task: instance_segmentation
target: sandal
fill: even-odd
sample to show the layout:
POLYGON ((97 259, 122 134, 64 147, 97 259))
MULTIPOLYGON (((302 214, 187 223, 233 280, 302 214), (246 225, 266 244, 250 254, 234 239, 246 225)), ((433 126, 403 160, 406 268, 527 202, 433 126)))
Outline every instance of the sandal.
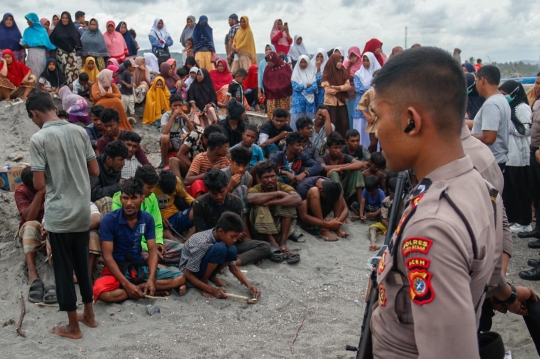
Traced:
POLYGON ((296 230, 295 230, 289 235, 288 239, 298 243, 303 243, 307 240, 306 239, 301 237, 305 237, 304 234, 296 230))
POLYGON ((274 262, 282 262, 286 260, 287 259, 287 255, 283 252, 281 250, 275 249, 277 250, 273 251, 270 257, 270 260, 274 262))
POLYGON ((295 264, 299 262, 300 260, 300 255, 296 253, 287 257, 286 262, 288 264, 295 264))
POLYGON ((57 303, 56 289, 55 285, 50 285, 46 287, 45 290, 43 298, 43 303, 48 304, 53 304, 57 303))
POLYGON ((30 290, 28 294, 28 301, 32 303, 39 303, 43 301, 44 293, 44 284, 42 280, 40 279, 36 279, 31 283, 30 288, 30 290))

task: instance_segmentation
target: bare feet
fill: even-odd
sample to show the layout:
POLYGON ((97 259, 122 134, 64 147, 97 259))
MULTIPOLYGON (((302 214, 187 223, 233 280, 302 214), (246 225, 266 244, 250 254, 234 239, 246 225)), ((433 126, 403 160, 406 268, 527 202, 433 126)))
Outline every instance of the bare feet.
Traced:
POLYGON ((69 329, 68 325, 56 325, 50 329, 50 333, 63 337, 73 339, 79 339, 83 337, 82 332, 79 330, 81 329, 73 331, 69 329))
POLYGON ((213 295, 205 291, 198 289, 201 295, 206 298, 211 299, 216 298, 213 295))
POLYGON ((87 318, 83 315, 85 314, 78 314, 77 317, 78 321, 83 323, 84 324, 88 327, 92 328, 96 328, 98 325, 98 323, 93 316, 91 318, 87 318))
POLYGON ((170 296, 170 293, 167 291, 156 291, 154 294, 154 296, 162 296, 160 297, 170 296))
POLYGON ((339 240, 339 237, 334 234, 334 233, 330 231, 325 229, 321 229, 320 234, 321 237, 326 241, 333 242, 339 240))
POLYGON ((344 238, 348 237, 349 235, 350 234, 346 232, 341 229, 339 229, 335 232, 337 233, 339 237, 344 238))
POLYGON ((210 281, 216 285, 218 287, 227 287, 228 285, 228 283, 227 282, 220 279, 216 277, 217 278, 210 279, 210 281))
POLYGON ((375 244, 371 244, 369 247, 370 251, 376 251, 380 250, 381 246, 375 244))
POLYGON ((179 290, 179 295, 182 296, 184 296, 186 293, 187 286, 186 285, 182 285, 181 287, 180 285, 178 292, 179 290))

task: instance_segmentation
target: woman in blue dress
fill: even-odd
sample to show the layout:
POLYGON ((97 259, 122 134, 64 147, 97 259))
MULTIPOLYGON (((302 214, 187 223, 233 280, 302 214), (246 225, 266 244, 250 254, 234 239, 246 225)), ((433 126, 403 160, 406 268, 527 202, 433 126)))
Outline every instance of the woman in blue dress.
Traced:
POLYGON ((362 65, 358 71, 354 74, 354 84, 356 92, 356 97, 353 116, 353 127, 360 132, 360 143, 364 146, 369 146, 370 142, 369 133, 365 132, 367 122, 364 116, 360 110, 358 110, 358 104, 364 93, 371 88, 373 75, 375 71, 379 70, 381 67, 374 54, 370 52, 365 52, 362 57, 362 65))
POLYGON ((316 74, 317 90, 315 96, 315 100, 316 106, 324 104, 324 96, 325 92, 323 87, 321 86, 323 71, 326 64, 328 60, 328 56, 326 51, 322 48, 318 48, 315 54, 311 59, 311 63, 316 74))
POLYGON ((296 130, 296 121, 301 117, 306 116, 313 120, 316 107, 315 96, 317 89, 317 83, 314 69, 307 55, 300 55, 292 75, 291 81, 293 89, 291 111, 291 126, 295 132, 296 130))

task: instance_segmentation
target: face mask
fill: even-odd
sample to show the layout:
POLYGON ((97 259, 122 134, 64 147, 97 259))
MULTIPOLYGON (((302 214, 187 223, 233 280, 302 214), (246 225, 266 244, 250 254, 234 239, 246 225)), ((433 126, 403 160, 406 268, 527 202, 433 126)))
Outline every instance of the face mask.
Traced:
POLYGON ((513 99, 514 100, 511 96, 512 95, 505 95, 506 100, 507 98, 508 103, 512 103, 513 99))
POLYGON ((469 94, 473 91, 468 89, 467 89, 467 95, 471 95, 469 94))

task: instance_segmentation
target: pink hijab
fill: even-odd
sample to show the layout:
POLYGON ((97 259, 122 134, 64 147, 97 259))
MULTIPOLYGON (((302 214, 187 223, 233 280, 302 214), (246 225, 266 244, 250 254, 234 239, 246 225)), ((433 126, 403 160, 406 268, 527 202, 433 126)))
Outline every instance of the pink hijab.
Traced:
POLYGON ((349 75, 354 78, 355 73, 359 70, 362 65, 362 58, 360 49, 356 46, 353 46, 349 48, 348 52, 348 56, 349 60, 345 61, 344 66, 349 71, 349 75), (358 58, 356 62, 357 63, 352 64, 350 63, 350 59, 352 54, 356 55, 358 58))
MULTIPOLYGON (((126 53, 127 46, 123 36, 120 32, 114 31, 111 34, 107 31, 103 33, 103 37, 108 50, 111 57, 120 57, 126 53)), ((106 29, 110 23, 116 28, 114 21, 108 21, 106 24, 106 29)))
MULTIPOLYGON (((282 31, 278 29, 278 22, 282 19, 278 19, 276 20, 275 20, 271 33, 270 40, 272 40, 277 34, 281 32, 282 31)), ((289 42, 287 40, 285 36, 285 34, 283 34, 283 36, 278 40, 278 44, 284 46, 289 46, 289 42)))
POLYGON ((50 26, 52 25, 50 21, 46 18, 41 18, 40 20, 40 24, 44 27, 45 27, 45 23, 48 22, 49 22, 49 27, 48 34, 49 36, 52 32, 54 28, 54 27, 50 26))
POLYGON ((110 65, 106 67, 108 68, 107 69, 112 71, 113 75, 113 83, 116 84, 117 84, 118 80, 118 77, 119 76, 114 77, 114 73, 116 73, 118 75, 119 67, 119 66, 114 65, 110 65))

